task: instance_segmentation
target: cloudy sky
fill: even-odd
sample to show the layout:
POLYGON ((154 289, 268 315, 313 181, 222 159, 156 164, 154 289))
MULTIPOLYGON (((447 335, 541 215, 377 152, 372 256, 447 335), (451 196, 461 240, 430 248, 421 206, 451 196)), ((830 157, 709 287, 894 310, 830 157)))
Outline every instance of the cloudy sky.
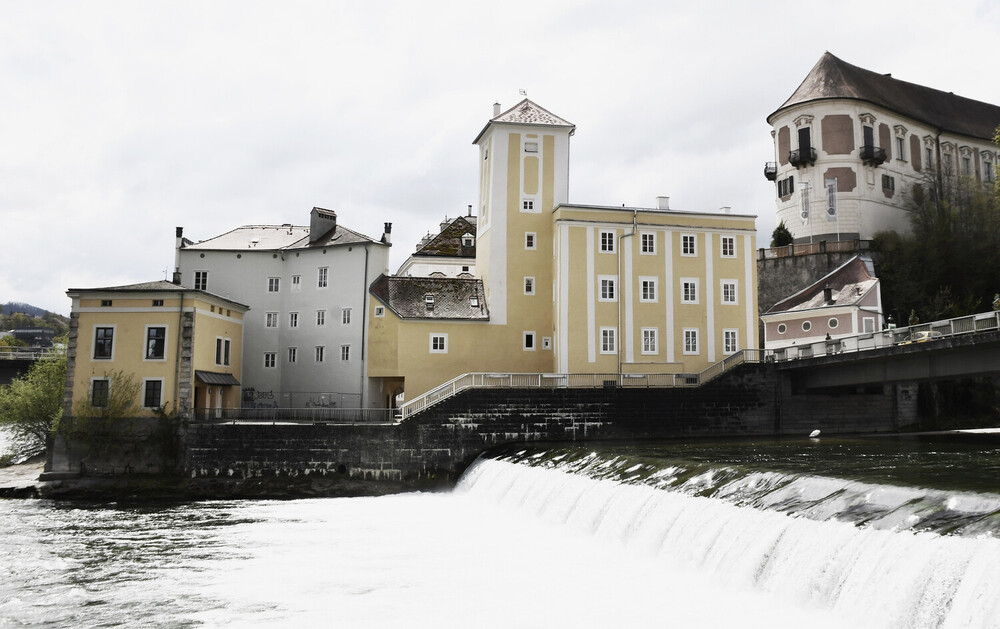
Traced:
POLYGON ((657 195, 669 195, 673 208, 710 211, 723 206, 758 216, 758 245, 766 245, 774 226, 773 186, 761 173, 774 151, 765 118, 791 94, 826 49, 855 65, 984 101, 1000 104, 996 43, 1000 34, 1000 2, 917 0, 878 2, 605 1, 463 2, 406 1, 66 2, 0 0, 0 302, 23 301, 68 315, 67 288, 105 286, 160 279, 173 262, 174 226, 183 226, 189 238, 202 240, 245 224, 306 224, 313 205, 336 210, 341 223, 378 239, 384 221, 394 222, 392 271, 402 262, 422 235, 475 202, 477 153, 471 143, 499 101, 505 109, 519 101, 519 91, 578 127, 571 147, 570 200, 577 203, 652 206, 657 195))

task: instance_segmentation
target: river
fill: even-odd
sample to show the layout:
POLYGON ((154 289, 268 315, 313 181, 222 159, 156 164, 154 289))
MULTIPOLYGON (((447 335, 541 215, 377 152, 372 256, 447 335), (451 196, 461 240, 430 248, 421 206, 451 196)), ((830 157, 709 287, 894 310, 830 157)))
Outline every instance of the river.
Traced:
POLYGON ((0 626, 52 627, 802 627, 1000 627, 1000 443, 985 435, 961 440, 920 438, 749 440, 684 443, 553 445, 511 448, 475 463, 453 492, 342 499, 99 505, 28 500, 0 500, 0 626))

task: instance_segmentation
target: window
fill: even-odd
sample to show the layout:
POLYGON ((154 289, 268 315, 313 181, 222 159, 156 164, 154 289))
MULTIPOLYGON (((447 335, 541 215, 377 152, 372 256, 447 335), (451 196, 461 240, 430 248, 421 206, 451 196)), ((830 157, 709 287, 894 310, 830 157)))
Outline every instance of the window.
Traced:
POLYGON ((731 354, 738 351, 738 330, 734 329, 723 329, 723 354, 731 354))
POLYGON ((731 258, 735 257, 735 238, 731 236, 723 236, 721 239, 721 253, 722 257, 731 258))
POLYGON ((156 299, 152 300, 152 306, 155 307, 162 307, 164 304, 164 300, 160 299, 156 299))
POLYGON ((640 277, 640 302, 652 303, 657 301, 657 279, 652 277, 640 277))
POLYGON ((297 347, 289 347, 287 351, 287 362, 291 364, 297 362, 297 347))
POLYGON ((111 301, 113 300, 102 300, 101 302, 101 306, 104 307, 111 307, 113 302, 111 301))
POLYGON ((166 335, 166 327, 146 327, 146 341, 145 360, 161 360, 165 358, 166 335))
POLYGON ((681 302, 685 304, 698 304, 698 280, 695 278, 681 278, 682 289, 681 302))
POLYGON ((523 351, 535 351, 536 348, 535 343, 535 331, 527 331, 523 333, 523 351))
POLYGON ((111 360, 113 357, 113 347, 114 327, 96 327, 95 332, 94 351, 93 358, 111 360))
POLYGON ((328 267, 318 267, 317 284, 317 288, 326 288, 328 285, 328 267))
POLYGON ((883 174, 882 177, 882 186, 884 190, 890 191, 894 190, 894 177, 889 175, 883 174))
POLYGON ((785 334, 787 330, 787 326, 783 323, 777 326, 777 332, 780 334, 785 334))
POLYGON ((655 233, 649 232, 642 232, 640 235, 640 254, 656 254, 656 237, 655 233))
POLYGON ((298 327, 298 312, 290 312, 289 315, 289 327, 294 328, 298 327))
POLYGON ((316 326, 325 326, 325 318, 326 310, 317 310, 316 313, 316 326))
POLYGON ((600 251, 607 253, 615 253, 615 235, 613 231, 600 231, 600 251))
POLYGON ((384 306, 376 306, 374 309, 374 316, 379 318, 384 317, 384 314, 385 310, 384 306))
POLYGON ((685 328, 683 331, 683 354, 688 355, 697 355, 699 351, 698 346, 698 329, 685 328))
POLYGON ((527 153, 538 153, 538 142, 532 141, 534 142, 524 142, 524 151, 527 153))
POLYGON ((613 276, 599 276, 599 301, 609 302, 610 301, 616 301, 616 278, 613 276))
POLYGON ((535 281, 533 277, 524 277, 524 295, 535 295, 535 281))
POLYGON ((971 175, 971 158, 967 156, 962 156, 962 173, 965 177, 971 175))
POLYGON ((350 345, 341 345, 341 361, 350 361, 350 345))
POLYGON ((300 287, 301 283, 301 276, 299 275, 293 275, 291 278, 291 282, 293 289, 293 290, 300 287))
POLYGON ((424 299, 425 306, 427 310, 433 310, 435 305, 435 294, 425 294, 424 299))
POLYGON ((875 319, 872 317, 864 317, 863 320, 863 327, 864 333, 874 333, 875 323, 875 319))
POLYGON ((605 354, 613 354, 617 353, 616 344, 616 328, 601 328, 601 346, 600 353, 605 354))
POLYGON ((803 321, 801 325, 802 330, 807 332, 811 330, 811 322, 809 321, 803 321))
POLYGON ((983 180, 986 182, 992 182, 993 180, 994 169, 992 161, 983 161, 983 180))
POLYGON ((208 278, 208 271, 196 271, 195 273, 194 288, 197 290, 207 290, 208 278))
POLYGON ((641 353, 645 355, 650 355, 657 354, 657 340, 658 332, 656 328, 642 328, 642 342, 641 353))
POLYGON ((342 308, 342 325, 349 325, 351 322, 351 308, 342 308))
POLYGON ((266 328, 278 328, 278 321, 279 313, 275 312, 267 312, 266 315, 266 328))
POLYGON ((905 161, 905 140, 903 136, 897 136, 896 141, 897 159, 901 161, 905 161))
POLYGON ((684 256, 693 256, 697 255, 696 248, 696 237, 692 234, 684 234, 681 236, 682 244, 682 249, 681 254, 684 256))
POLYGON ((534 212, 534 200, 522 200, 522 212, 534 212))
POLYGON ((737 298, 737 280, 721 280, 722 302, 724 304, 734 305, 738 303, 737 298))
POLYGON ((778 193, 779 197, 784 197, 792 195, 794 192, 794 176, 789 176, 788 178, 777 181, 778 189, 778 193))
POLYGON ((264 368, 274 368, 276 364, 276 352, 264 352, 264 368))
POLYGON ((933 168, 933 150, 930 146, 925 149, 925 158, 926 164, 928 168, 933 168))
POLYGON ((216 348, 216 365, 230 365, 230 358, 231 340, 217 337, 216 348))
POLYGON ((109 379, 94 379, 91 383, 91 406, 97 408, 103 408, 108 406, 109 390, 109 379))
POLYGON ((150 379, 144 381, 143 404, 143 408, 149 408, 154 409, 162 407, 162 391, 163 381, 160 379, 150 379))
POLYGON ((533 232, 525 232, 525 250, 532 250, 536 249, 536 244, 535 246, 536 238, 536 234, 533 232))
POLYGON ((440 334, 432 333, 430 336, 430 353, 447 353, 448 349, 447 348, 448 334, 440 334))
POLYGON ((466 265, 464 265, 461 267, 463 273, 470 272, 470 266, 466 265))
POLYGON ((269 277, 268 280, 268 292, 273 293, 279 292, 280 282, 280 278, 276 277, 269 277))
POLYGON ((547 350, 551 349, 551 337, 542 337, 542 348, 543 350, 547 350))
POLYGON ((315 346, 315 362, 320 363, 324 362, 325 356, 325 346, 315 346))

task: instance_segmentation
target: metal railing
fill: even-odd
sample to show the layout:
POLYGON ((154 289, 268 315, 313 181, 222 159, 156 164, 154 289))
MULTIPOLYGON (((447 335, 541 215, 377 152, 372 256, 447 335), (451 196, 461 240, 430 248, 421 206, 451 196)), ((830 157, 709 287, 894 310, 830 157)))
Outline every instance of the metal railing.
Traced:
POLYGON ((495 388, 524 389, 569 388, 651 388, 697 387, 741 364, 762 362, 769 351, 757 349, 743 349, 712 365, 700 373, 684 374, 624 374, 614 373, 566 374, 544 373, 465 373, 400 406, 400 418, 405 419, 431 406, 456 395, 462 391, 472 388, 482 389, 495 388))
POLYGON ((314 407, 310 408, 232 408, 198 409, 193 412, 193 421, 204 423, 255 423, 276 424, 283 423, 292 424, 299 423, 320 424, 368 424, 393 423, 396 409, 334 408, 314 407))
POLYGON ((60 350, 50 347, 16 347, 14 348, 8 348, 0 349, 0 360, 38 360, 57 356, 60 350))
POLYGON ((861 251, 871 250, 871 240, 855 240, 825 241, 768 248, 762 248, 758 250, 757 260, 770 259, 827 253, 861 251))
POLYGON ((979 332, 1000 330, 1000 312, 990 312, 898 328, 893 328, 875 332, 842 337, 773 350, 774 360, 781 361, 870 350, 902 345, 915 344, 979 332))

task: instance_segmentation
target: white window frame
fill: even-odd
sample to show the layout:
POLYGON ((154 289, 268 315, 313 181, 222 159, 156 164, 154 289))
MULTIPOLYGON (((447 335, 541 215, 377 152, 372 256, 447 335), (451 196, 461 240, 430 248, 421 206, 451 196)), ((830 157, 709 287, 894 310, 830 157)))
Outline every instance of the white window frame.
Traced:
POLYGON ((552 340, 551 337, 545 336, 547 337, 542 337, 542 349, 545 350, 550 350, 551 348, 551 344, 552 340))
POLYGON ((525 250, 536 250, 537 246, 537 236, 536 232, 525 232, 525 237, 524 246, 525 250))
POLYGON ((297 363, 297 347, 293 346, 287 348, 287 361, 289 364, 293 364, 297 363))
POLYGON ((114 361, 116 349, 118 344, 117 324, 95 324, 93 327, 92 336, 91 359, 100 362, 109 361, 114 361), (112 329, 111 338, 111 349, 110 356, 106 357, 96 357, 97 337, 97 330, 108 328, 112 329))
POLYGON ((522 351, 536 351, 537 347, 537 340, 535 331, 524 331, 522 335, 522 351), (530 346, 528 345, 530 340, 530 346))
POLYGON ((531 140, 523 142, 523 149, 525 153, 535 154, 539 154, 539 142, 536 140, 531 140))
POLYGON ((776 330, 778 334, 783 335, 787 332, 787 325, 784 323, 780 323, 776 326, 776 330))
POLYGON ((276 312, 266 312, 265 327, 267 328, 276 329, 279 327, 279 323, 280 313, 276 312))
POLYGON ((720 279, 720 303, 726 305, 738 305, 738 280, 728 279, 720 279), (727 286, 731 287, 731 292, 730 299, 727 299, 727 286))
POLYGON ((301 286, 301 275, 292 275, 291 278, 292 291, 300 290, 301 286))
POLYGON ((805 320, 801 322, 801 329, 803 332, 807 332, 811 331, 812 325, 810 320, 805 320))
POLYGON ((197 269, 194 273, 194 286, 195 290, 200 290, 207 291, 209 271, 203 270, 199 271, 197 269))
POLYGON ((340 347, 340 358, 342 362, 349 362, 351 358, 351 344, 342 344, 340 347))
POLYGON ((342 309, 342 325, 351 325, 352 308, 348 307, 342 309))
POLYGON ((315 346, 314 355, 314 361, 317 363, 321 363, 325 362, 325 346, 315 346))
POLYGON ((143 362, 165 362, 167 359, 168 350, 167 352, 169 333, 168 326, 164 324, 147 324, 144 328, 144 342, 142 352, 143 362), (154 328, 162 328, 164 332, 163 341, 163 356, 159 358, 148 358, 149 336, 149 331, 154 328))
POLYGON ((723 355, 730 355, 739 351, 739 333, 738 329, 725 328, 723 331, 723 355))
POLYGON ((535 278, 531 276, 527 276, 523 278, 523 287, 524 295, 535 295, 535 278))
POLYGON ((329 284, 329 267, 319 267, 317 270, 317 289, 323 289, 328 288, 329 284))
POLYGON ((436 354, 448 354, 448 333, 429 333, 429 353, 436 354), (436 348, 435 341, 439 341, 436 348))
POLYGON ((700 291, 699 288, 699 279, 697 278, 684 277, 680 279, 681 295, 681 304, 699 304, 700 291), (693 299, 689 297, 687 289, 688 284, 693 287, 693 299))
POLYGON ((276 358, 276 352, 264 352, 263 357, 263 367, 266 369, 272 369, 276 368, 277 361, 276 358))
POLYGON ((267 292, 272 293, 276 293, 280 292, 280 277, 267 277, 268 281, 267 292))
POLYGON ((144 377, 142 380, 141 397, 141 407, 145 409, 159 409, 163 407, 164 385, 164 378, 148 378, 144 377), (160 383, 159 401, 156 405, 150 406, 146 406, 147 390, 148 383, 154 381, 160 383))
POLYGON ((643 327, 641 330, 641 355, 657 355, 659 347, 658 340, 658 328, 654 327, 643 327))
POLYGON ((720 256, 723 258, 736 258, 736 240, 735 236, 728 236, 722 235, 720 242, 720 256), (729 245, 730 252, 727 254, 727 242, 729 245))
POLYGON ((639 276, 639 301, 642 303, 657 303, 659 294, 658 287, 658 278, 654 276, 639 276), (651 296, 647 296, 647 286, 651 288, 651 296))
POLYGON ((221 366, 229 366, 231 362, 231 339, 223 337, 216 337, 216 360, 215 364, 221 366))
POLYGON ((680 236, 681 244, 680 251, 682 257, 697 257, 697 238, 696 234, 690 233, 682 233, 680 236), (688 251, 688 239, 690 239, 690 251, 688 251))
POLYGON ((298 312, 289 312, 289 328, 298 328, 298 312))
POLYGON ((863 317, 863 333, 875 333, 875 317, 863 317))
POLYGON ((617 327, 601 327, 599 342, 601 354, 614 355, 618 353, 617 348, 617 327))
POLYGON ((656 244, 657 240, 656 236, 656 232, 645 231, 640 233, 640 255, 656 255, 656 244))
POLYGON ((374 311, 374 315, 376 318, 380 318, 384 317, 385 310, 385 306, 375 306, 374 311))
POLYGON ((598 248, 599 252, 612 254, 616 253, 616 245, 615 241, 616 237, 616 232, 613 230, 607 230, 603 229, 599 231, 598 244, 598 248))
POLYGON ((699 355, 699 340, 700 332, 698 328, 683 328, 682 333, 682 341, 683 355, 699 355), (693 339, 693 350, 691 347, 692 343, 689 342, 693 339))
POLYGON ((613 275, 599 275, 597 279, 597 296, 599 302, 614 302, 618 301, 617 281, 617 277, 613 275), (606 296, 607 291, 605 289, 606 285, 610 287, 611 297, 606 296))
POLYGON ((531 196, 526 196, 521 198, 520 213, 533 213, 537 214, 541 212, 541 209, 535 197, 531 196))
POLYGON ((325 326, 326 314, 326 310, 322 309, 316 311, 316 316, 315 321, 317 327, 321 327, 325 326))

